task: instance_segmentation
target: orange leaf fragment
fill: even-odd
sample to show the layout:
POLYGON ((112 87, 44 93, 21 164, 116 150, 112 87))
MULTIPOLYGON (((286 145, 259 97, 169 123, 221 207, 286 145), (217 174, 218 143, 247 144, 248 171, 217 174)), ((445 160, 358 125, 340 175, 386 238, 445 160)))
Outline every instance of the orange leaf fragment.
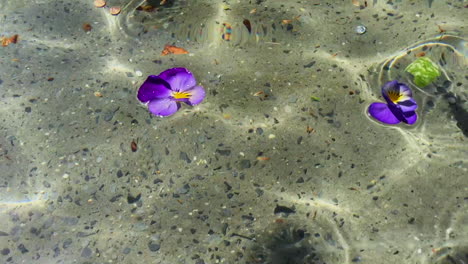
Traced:
POLYGON ((288 19, 285 19, 283 20, 282 21, 283 24, 288 24, 292 23, 292 20, 288 19))
POLYGON ((422 51, 423 52, 420 52, 414 55, 417 57, 423 57, 427 54, 426 53, 422 51))
POLYGON ((357 7, 361 6, 360 5, 359 1, 357 0, 352 0, 352 4, 357 7))
POLYGON ((166 45, 165 45, 164 49, 161 53, 162 56, 165 56, 169 54, 187 54, 190 53, 186 50, 182 48, 176 46, 166 45))
POLYGON ((17 43, 19 39, 19 36, 20 35, 16 34, 10 37, 5 37, 3 36, 0 38, 2 43, 2 46, 5 47, 12 43, 15 44, 17 43))
POLYGON ((106 5, 106 1, 104 0, 95 0, 94 2, 94 6, 98 8, 101 8, 105 6, 106 5))
POLYGON ((121 8, 117 6, 113 7, 111 7, 109 11, 110 11, 111 15, 117 15, 121 12, 121 8))
POLYGON ((266 161, 271 159, 268 157, 262 156, 258 156, 256 159, 260 161, 266 161))

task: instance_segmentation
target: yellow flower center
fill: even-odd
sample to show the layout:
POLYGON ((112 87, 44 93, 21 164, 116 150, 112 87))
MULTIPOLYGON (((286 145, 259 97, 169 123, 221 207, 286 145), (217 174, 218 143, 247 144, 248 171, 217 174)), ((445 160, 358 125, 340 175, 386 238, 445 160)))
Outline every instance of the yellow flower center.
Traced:
POLYGON ((388 92, 388 96, 390 100, 394 103, 397 103, 403 95, 396 91, 391 90, 389 91, 388 92))
POLYGON ((187 99, 191 97, 191 94, 187 92, 173 92, 173 94, 172 95, 174 99, 187 99))

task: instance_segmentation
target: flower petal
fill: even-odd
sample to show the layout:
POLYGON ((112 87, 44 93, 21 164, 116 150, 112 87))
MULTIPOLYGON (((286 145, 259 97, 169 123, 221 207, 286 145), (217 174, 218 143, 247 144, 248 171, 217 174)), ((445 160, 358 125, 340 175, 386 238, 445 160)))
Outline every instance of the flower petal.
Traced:
POLYGON ((400 92, 399 91, 399 85, 398 81, 394 80, 386 83, 382 86, 382 94, 389 94, 387 93, 391 90, 400 92))
POLYGON ((202 102, 205 97, 205 93, 206 95, 204 88, 201 86, 195 86, 195 87, 189 90, 187 90, 191 95, 191 97, 189 98, 187 103, 190 105, 196 105, 202 102))
POLYGON ((195 86, 196 85, 196 81, 192 73, 185 68, 173 68, 165 71, 159 74, 159 77, 166 81, 170 86, 173 91, 182 92, 187 90, 195 86))
POLYGON ((401 95, 407 97, 412 97, 412 92, 410 88, 405 84, 403 83, 398 83, 399 89, 401 95))
POLYGON ((171 92, 169 84, 165 81, 159 77, 154 75, 150 75, 140 87, 137 94, 137 98, 142 102, 145 103, 154 99, 167 98, 170 96, 171 92))
POLYGON ((401 122, 392 112, 386 103, 376 102, 370 105, 368 109, 369 114, 374 118, 381 122, 388 124, 397 124, 401 122))
POLYGON ((153 114, 159 116, 168 116, 174 114, 180 108, 180 104, 168 98, 165 98, 161 99, 156 99, 149 102, 148 107, 149 111, 153 114))
POLYGON ((403 114, 405 119, 407 119, 402 121, 410 125, 414 124, 417 120, 418 117, 416 112, 414 111, 409 111, 411 112, 407 112, 403 114))
POLYGON ((401 111, 405 113, 406 112, 417 110, 418 106, 416 102, 413 98, 409 98, 408 100, 398 102, 397 105, 400 106, 401 111))

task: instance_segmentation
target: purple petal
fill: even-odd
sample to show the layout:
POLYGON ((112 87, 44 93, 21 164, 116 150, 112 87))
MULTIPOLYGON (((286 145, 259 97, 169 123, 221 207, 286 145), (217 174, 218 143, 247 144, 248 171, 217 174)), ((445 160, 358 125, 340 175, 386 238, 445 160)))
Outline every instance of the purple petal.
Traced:
POLYGON ((390 90, 398 91, 399 92, 400 90, 398 81, 394 80, 388 82, 383 85, 381 90, 383 95, 387 95, 390 90))
POLYGON ((413 112, 407 112, 403 114, 406 120, 404 120, 402 121, 410 125, 414 124, 417 120, 418 117, 416 112, 412 111, 413 112))
POLYGON ((189 90, 187 90, 191 95, 191 97, 189 98, 187 103, 190 105, 196 105, 202 102, 205 97, 205 91, 203 87, 201 86, 195 86, 195 87, 189 90))
POLYGON ((180 104, 172 100, 167 98, 162 98, 164 99, 156 99, 149 102, 148 107, 149 111, 153 114, 159 116, 168 116, 174 114, 180 108, 180 104))
POLYGON ((388 124, 397 124, 401 122, 392 112, 386 103, 376 102, 370 105, 368 109, 369 114, 374 118, 381 122, 388 124))
POLYGON ((400 94, 401 94, 407 97, 412 97, 412 92, 411 90, 406 84, 402 83, 398 83, 399 87, 400 94))
POLYGON ((416 102, 413 98, 409 98, 408 100, 398 102, 397 105, 400 106, 401 111, 404 112, 408 112, 416 110, 418 107, 417 103, 416 102))
POLYGON ((158 76, 150 75, 141 86, 138 91, 137 97, 141 102, 145 103, 152 100, 156 99, 167 98, 170 96, 171 92, 169 84, 158 76))
POLYGON ((159 74, 159 77, 166 81, 170 86, 173 91, 183 92, 195 86, 196 85, 196 81, 192 73, 185 68, 173 68, 165 71, 159 74))

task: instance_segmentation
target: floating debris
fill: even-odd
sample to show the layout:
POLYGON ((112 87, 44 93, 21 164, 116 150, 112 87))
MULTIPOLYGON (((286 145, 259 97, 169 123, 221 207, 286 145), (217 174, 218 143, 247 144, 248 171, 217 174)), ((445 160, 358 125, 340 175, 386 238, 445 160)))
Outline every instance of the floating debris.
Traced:
POLYGON ((166 45, 165 45, 164 49, 161 53, 162 56, 165 56, 169 54, 187 54, 190 53, 186 50, 182 48, 176 46, 166 45))
POLYGON ((230 41, 232 32, 232 29, 231 25, 227 23, 223 23, 222 26, 223 24, 223 30, 222 39, 226 41, 230 41))

